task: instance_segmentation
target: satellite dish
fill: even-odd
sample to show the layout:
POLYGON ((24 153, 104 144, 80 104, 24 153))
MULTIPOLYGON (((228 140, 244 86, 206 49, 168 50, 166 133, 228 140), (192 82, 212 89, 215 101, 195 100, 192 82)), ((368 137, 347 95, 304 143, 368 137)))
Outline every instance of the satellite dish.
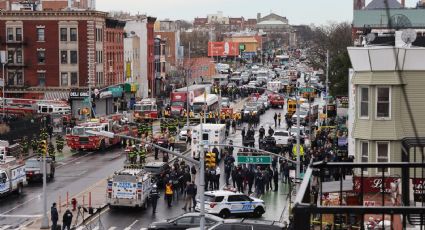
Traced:
POLYGON ((369 44, 373 41, 374 41, 376 37, 375 33, 368 33, 366 36, 366 40, 368 45, 369 44))
POLYGON ((406 29, 405 31, 404 29, 401 35, 401 38, 403 42, 407 45, 411 45, 416 39, 417 38, 417 34, 415 30, 413 29, 406 29))

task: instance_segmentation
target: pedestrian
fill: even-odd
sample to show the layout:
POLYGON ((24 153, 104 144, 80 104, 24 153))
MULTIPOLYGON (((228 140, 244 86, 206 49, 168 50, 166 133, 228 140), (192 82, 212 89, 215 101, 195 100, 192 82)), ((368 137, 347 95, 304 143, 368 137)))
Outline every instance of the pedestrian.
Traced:
POLYGON ((281 119, 282 117, 280 112, 279 111, 278 118, 278 122, 279 128, 281 125, 281 119))
POLYGON ((192 165, 190 170, 191 172, 191 177, 192 175, 191 181, 195 181, 197 171, 195 165, 192 165))
POLYGON ((236 181, 237 188, 238 192, 244 193, 242 192, 244 192, 243 189, 243 178, 242 171, 239 167, 236 174, 235 182, 236 181))
POLYGON ((68 229, 66 230, 71 230, 71 226, 73 215, 69 209, 67 209, 63 216, 63 226, 62 230, 68 229))
POLYGON ((255 177, 255 173, 253 169, 251 168, 249 168, 247 173, 248 189, 248 194, 251 194, 252 192, 252 188, 254 181, 255 177))
POLYGON ((172 207, 171 202, 172 204, 173 193, 172 182, 173 181, 169 180, 165 187, 165 197, 167 201, 168 207, 172 207))
POLYGON ((275 113, 273 118, 274 118, 275 127, 277 127, 277 116, 278 118, 277 113, 275 113))
POLYGON ((220 182, 221 170, 218 164, 215 169, 216 175, 215 173, 215 178, 214 180, 215 186, 214 186, 217 191, 219 188, 220 182))
POLYGON ((236 132, 236 120, 232 120, 232 133, 235 134, 236 132))
POLYGON ((187 182, 187 185, 185 191, 186 195, 185 200, 185 204, 183 208, 182 209, 186 211, 188 207, 190 211, 194 205, 192 203, 194 199, 193 198, 196 194, 195 186, 193 181, 191 182, 187 182))
POLYGON ((284 177, 284 183, 290 183, 289 179, 289 175, 290 169, 288 162, 285 162, 283 167, 284 177))
POLYGON ((232 178, 233 187, 236 188, 236 183, 237 171, 235 166, 234 165, 231 172, 232 178))
POLYGON ((268 132, 269 136, 273 136, 274 132, 274 131, 271 126, 270 126, 268 130, 268 132))
POLYGON ((156 212, 157 202, 160 196, 160 193, 159 192, 156 184, 154 184, 151 191, 150 192, 149 196, 152 204, 152 213, 155 214, 156 212))
POLYGON ((273 173, 274 190, 276 193, 278 190, 278 184, 279 178, 279 174, 276 168, 273 173))
POLYGON ((242 142, 244 140, 246 132, 245 128, 244 126, 241 132, 242 138, 242 142))
POLYGON ((58 216, 58 212, 56 207, 56 203, 53 203, 51 209, 51 216, 52 226, 52 230, 56 230, 57 228, 58 216))
POLYGON ((260 140, 264 138, 265 134, 265 130, 263 126, 261 126, 259 130, 259 138, 260 140))

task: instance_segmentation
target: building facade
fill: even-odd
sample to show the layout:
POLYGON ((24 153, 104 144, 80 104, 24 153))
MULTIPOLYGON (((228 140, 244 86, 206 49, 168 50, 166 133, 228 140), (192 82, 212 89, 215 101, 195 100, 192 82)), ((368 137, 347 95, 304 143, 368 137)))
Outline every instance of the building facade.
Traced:
POLYGON ((104 74, 105 78, 105 85, 114 85, 123 83, 126 81, 124 71, 124 32, 125 22, 114 19, 107 18, 105 25, 105 31, 104 50, 106 57, 106 70, 104 74))
POLYGON ((102 80, 95 82, 95 72, 101 72, 105 63, 103 59, 103 34, 105 27, 106 13, 90 11, 35 11, 31 12, 19 11, 2 11, 0 15, 0 34, 5 34, 1 38, 0 50, 7 50, 8 62, 6 66, 6 97, 42 98, 51 91, 66 92, 73 88, 88 87, 89 78, 93 87, 106 85, 102 80), (100 52, 98 63, 96 61, 96 56, 100 52))
POLYGON ((96 0, 34 0, 25 2, 21 0, 0 0, 0 9, 5 10, 17 10, 13 7, 27 7, 31 8, 34 4, 40 8, 40 10, 51 11, 58 11, 63 10, 67 8, 94 10, 96 9, 96 0))
MULTIPOLYGON (((415 57, 425 55, 425 48, 418 48, 378 46, 374 47, 355 47, 347 48, 354 71, 350 83, 351 98, 354 111, 354 120, 352 130, 350 134, 354 140, 355 146, 354 150, 355 159, 359 162, 401 162, 405 161, 416 162, 421 160, 421 151, 402 152, 403 147, 408 140, 425 137, 425 112, 423 104, 425 81, 423 77, 425 73, 425 67, 420 59, 415 57)), ((364 175, 373 176, 382 176, 382 171, 378 169, 364 169, 364 175)), ((385 169, 384 174, 391 176, 401 175, 401 169, 385 169)))

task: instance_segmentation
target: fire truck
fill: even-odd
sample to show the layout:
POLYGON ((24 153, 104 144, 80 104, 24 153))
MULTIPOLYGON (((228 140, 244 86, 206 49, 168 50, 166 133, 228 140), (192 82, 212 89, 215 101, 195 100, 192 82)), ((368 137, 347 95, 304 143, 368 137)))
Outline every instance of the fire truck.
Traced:
POLYGON ((188 98, 189 96, 189 107, 193 106, 193 101, 195 97, 197 97, 201 95, 206 91, 208 94, 210 91, 209 87, 205 85, 192 85, 187 88, 187 87, 180 88, 171 93, 170 97, 171 113, 172 116, 182 116, 185 109, 187 109, 187 104, 188 98))
POLYGON ((157 101, 155 98, 145 98, 147 99, 143 99, 135 104, 134 109, 134 115, 137 120, 144 119, 157 119, 159 115, 159 113, 157 101))
POLYGON ((106 201, 110 208, 119 207, 131 207, 138 208, 142 207, 146 208, 149 194, 153 187, 152 180, 153 179, 152 174, 138 167, 127 166, 121 170, 116 172, 110 177, 107 180, 106 201))
POLYGON ((94 135, 87 132, 88 131, 94 131, 98 132, 103 131, 111 132, 117 134, 137 137, 137 127, 132 125, 126 124, 120 124, 120 117, 114 117, 112 118, 107 118, 93 119, 87 122, 78 125, 71 129, 70 133, 66 135, 67 144, 71 149, 76 150, 103 150, 109 147, 120 143, 122 138, 118 137, 110 138, 107 137, 94 135))
MULTIPOLYGON (((65 101, 55 100, 43 100, 25 99, 9 98, 5 98, 5 103, 4 108, 5 112, 11 114, 23 115, 36 114, 61 114, 63 115, 70 114, 71 108, 65 101)), ((2 104, 0 103, 0 110, 4 109, 2 104)))
POLYGON ((270 104, 272 108, 278 107, 282 107, 283 108, 285 100, 286 99, 282 96, 278 94, 270 94, 269 98, 270 104))

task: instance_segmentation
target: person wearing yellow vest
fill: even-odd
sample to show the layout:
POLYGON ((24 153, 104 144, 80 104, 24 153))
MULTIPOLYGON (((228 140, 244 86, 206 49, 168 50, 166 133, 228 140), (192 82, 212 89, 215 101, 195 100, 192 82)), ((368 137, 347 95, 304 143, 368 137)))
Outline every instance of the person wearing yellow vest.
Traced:
POLYGON ((168 206, 168 207, 172 207, 171 203, 172 201, 173 194, 172 181, 170 180, 165 186, 165 194, 168 206))

